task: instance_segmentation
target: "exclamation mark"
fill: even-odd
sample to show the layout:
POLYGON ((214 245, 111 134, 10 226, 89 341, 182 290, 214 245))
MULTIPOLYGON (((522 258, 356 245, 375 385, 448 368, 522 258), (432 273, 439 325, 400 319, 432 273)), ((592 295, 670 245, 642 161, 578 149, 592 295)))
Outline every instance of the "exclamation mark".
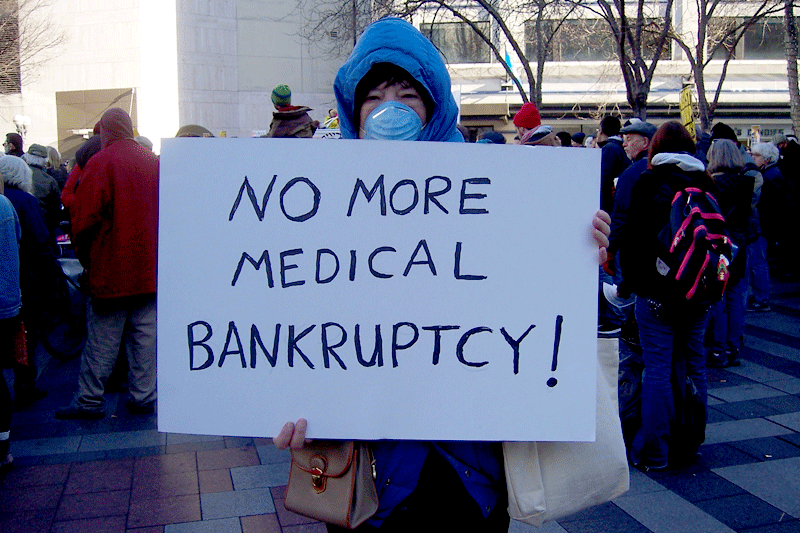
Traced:
MULTIPOLYGON (((557 315, 556 321, 554 345, 552 363, 551 368, 551 372, 555 372, 557 368, 558 358, 558 353, 562 329, 563 315, 557 315)), ((547 382, 547 386, 552 388, 556 386, 558 380, 554 377, 550 377, 547 382)))

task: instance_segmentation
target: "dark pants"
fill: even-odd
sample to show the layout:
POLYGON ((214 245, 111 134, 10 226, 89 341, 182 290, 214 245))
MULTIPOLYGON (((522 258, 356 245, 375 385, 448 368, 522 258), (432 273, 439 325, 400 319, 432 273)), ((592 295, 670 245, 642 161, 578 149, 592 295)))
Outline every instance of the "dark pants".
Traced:
POLYGON ((670 425, 675 416, 675 407, 671 380, 672 358, 682 358, 686 360, 687 374, 693 381, 704 404, 707 400, 707 382, 704 341, 708 316, 708 307, 686 308, 676 308, 646 299, 637 297, 635 305, 635 313, 639 328, 644 365, 641 402, 641 426, 633 440, 632 453, 635 463, 647 466, 659 466, 666 465, 669 453, 670 425))
MULTIPOLYGON (((510 520, 507 510, 507 496, 504 479, 500 482, 498 502, 488 517, 484 517, 478 505, 469 494, 453 468, 442 456, 432 450, 424 464, 417 487, 407 499, 400 503, 378 529, 364 524, 355 531, 405 532, 410 531, 443 531, 504 533, 508 531, 510 520)), ((341 533, 349 530, 328 524, 327 528, 330 533, 341 533)))

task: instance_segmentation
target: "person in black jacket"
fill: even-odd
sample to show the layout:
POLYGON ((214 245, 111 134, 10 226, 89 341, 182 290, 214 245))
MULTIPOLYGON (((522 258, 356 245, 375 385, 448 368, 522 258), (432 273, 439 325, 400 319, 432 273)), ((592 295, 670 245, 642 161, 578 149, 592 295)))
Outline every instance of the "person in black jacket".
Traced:
POLYGON ((737 146, 732 140, 718 139, 711 145, 707 154, 708 160, 708 171, 712 176, 719 191, 717 198, 733 243, 738 247, 737 253, 728 270, 730 275, 723 298, 711 306, 711 331, 713 335, 711 351, 708 357, 708 365, 715 367, 738 366, 743 334, 747 283, 745 277, 746 249, 746 238, 750 225, 751 205, 755 187, 755 177, 744 172, 745 162, 737 146))
POLYGON ((634 438, 629 453, 629 460, 634 466, 644 469, 665 469, 673 462, 691 460, 697 450, 689 450, 680 458, 671 453, 679 445, 671 440, 671 425, 676 416, 671 379, 672 359, 685 359, 687 376, 691 378, 704 407, 707 401, 707 383, 704 340, 710 303, 698 303, 681 300, 666 275, 665 263, 661 258, 666 250, 657 237, 669 220, 672 200, 676 192, 690 186, 715 194, 717 190, 701 162, 693 157, 695 143, 681 123, 671 121, 659 127, 651 142, 648 167, 632 190, 629 215, 618 245, 625 271, 620 293, 623 297, 631 292, 636 295, 635 310, 645 368, 642 380, 641 411, 641 425, 634 438))

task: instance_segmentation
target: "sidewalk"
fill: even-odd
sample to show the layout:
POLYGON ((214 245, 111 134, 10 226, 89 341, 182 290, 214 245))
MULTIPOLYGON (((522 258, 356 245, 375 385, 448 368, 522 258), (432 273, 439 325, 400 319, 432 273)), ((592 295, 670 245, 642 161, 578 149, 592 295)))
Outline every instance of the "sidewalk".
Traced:
MULTIPOLYGON (((288 473, 289 456, 265 439, 195 436, 158 433, 155 415, 133 416, 125 410, 123 394, 107 394, 106 418, 98 421, 60 421, 53 412, 68 403, 76 385, 78 360, 60 363, 40 353, 42 376, 39 383, 50 394, 31 409, 12 415, 12 448, 16 467, 0 485, 0 532, 91 532, 188 533, 325 532, 324 526, 286 511, 282 505, 288 473)), ((748 313, 743 366, 735 368, 709 370, 709 424, 700 462, 687 470, 645 474, 632 469, 630 491, 613 502, 583 512, 539 529, 512 522, 511 532, 531 531, 585 533, 612 531, 616 532, 693 533, 718 532, 779 533, 800 532, 800 282, 773 286, 772 313, 748 313)))

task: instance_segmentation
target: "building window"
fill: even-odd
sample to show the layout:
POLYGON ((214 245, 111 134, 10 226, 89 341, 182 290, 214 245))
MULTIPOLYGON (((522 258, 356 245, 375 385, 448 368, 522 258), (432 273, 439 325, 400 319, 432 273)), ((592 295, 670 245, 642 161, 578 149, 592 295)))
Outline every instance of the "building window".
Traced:
POLYGON ((727 51, 732 50, 732 59, 785 59, 784 36, 784 26, 782 17, 766 17, 759 20, 748 28, 739 42, 734 45, 733 38, 729 35, 732 31, 738 33, 738 27, 748 20, 741 17, 718 17, 710 20, 708 26, 708 42, 707 46, 710 52, 722 38, 726 42, 713 53, 713 59, 726 59, 727 51))
POLYGON ((21 73, 20 64, 18 20, 16 10, 11 8, 9 2, 0 0, 0 94, 12 94, 21 92, 21 73))
MULTIPOLYGON (((491 59, 491 52, 487 43, 465 22, 447 22, 445 23, 424 23, 420 25, 420 30, 439 50, 449 64, 464 63, 489 63, 491 59)), ((490 22, 476 22, 475 24, 483 35, 490 36, 490 22)))
MULTIPOLYGON (((616 60, 617 44, 604 19, 568 19, 563 21, 555 20, 546 20, 541 22, 541 33, 543 42, 556 30, 546 57, 547 61, 605 61, 616 60)), ((529 61, 536 61, 538 46, 534 19, 525 22, 525 53, 529 61)), ((650 19, 645 22, 643 29, 643 37, 646 50, 654 51, 658 41, 661 24, 658 19, 650 19)), ((661 58, 667 60, 670 56, 670 43, 668 39, 662 51, 661 58)))

